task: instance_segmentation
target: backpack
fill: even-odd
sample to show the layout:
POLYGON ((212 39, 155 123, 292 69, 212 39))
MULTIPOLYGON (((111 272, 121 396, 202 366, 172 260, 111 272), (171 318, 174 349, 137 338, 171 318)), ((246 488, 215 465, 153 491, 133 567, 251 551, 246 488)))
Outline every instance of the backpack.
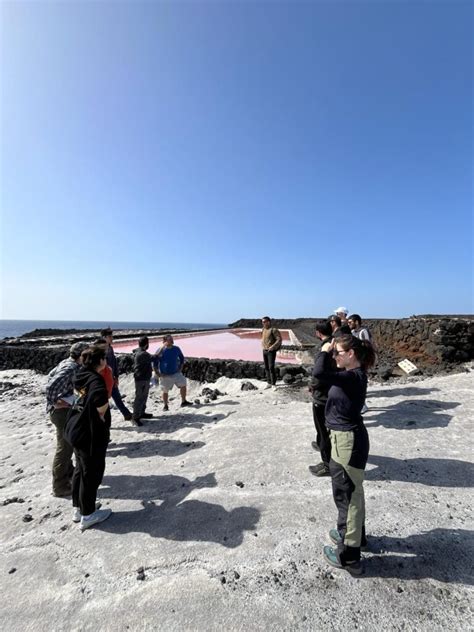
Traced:
POLYGON ((85 450, 89 450, 92 442, 92 433, 91 420, 89 412, 89 403, 87 398, 80 398, 68 411, 64 433, 64 438, 73 448, 85 450))

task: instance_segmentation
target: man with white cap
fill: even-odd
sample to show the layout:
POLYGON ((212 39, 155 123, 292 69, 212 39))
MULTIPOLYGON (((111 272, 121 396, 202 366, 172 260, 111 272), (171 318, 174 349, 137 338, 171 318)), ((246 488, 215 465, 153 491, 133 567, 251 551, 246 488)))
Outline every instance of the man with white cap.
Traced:
POLYGON ((73 380, 82 363, 81 353, 90 345, 83 342, 77 342, 70 347, 69 357, 60 362, 48 375, 48 380, 46 388, 47 408, 51 421, 55 427, 57 444, 52 469, 53 496, 64 497, 70 496, 72 492, 71 479, 74 468, 72 461, 73 448, 64 439, 64 429, 66 424, 68 412, 73 403, 74 391, 73 380))

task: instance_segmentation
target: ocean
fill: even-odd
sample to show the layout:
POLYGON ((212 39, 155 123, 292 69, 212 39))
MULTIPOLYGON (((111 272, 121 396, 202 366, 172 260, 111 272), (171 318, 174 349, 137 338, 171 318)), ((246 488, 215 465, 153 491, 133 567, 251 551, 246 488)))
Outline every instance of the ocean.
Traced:
POLYGON ((183 323, 161 322, 134 322, 92 321, 67 321, 45 320, 10 320, 0 319, 0 339, 18 336, 36 329, 95 329, 99 330, 108 327, 115 329, 181 329, 185 330, 204 329, 208 329, 212 328, 219 329, 227 327, 225 324, 207 323, 183 323))

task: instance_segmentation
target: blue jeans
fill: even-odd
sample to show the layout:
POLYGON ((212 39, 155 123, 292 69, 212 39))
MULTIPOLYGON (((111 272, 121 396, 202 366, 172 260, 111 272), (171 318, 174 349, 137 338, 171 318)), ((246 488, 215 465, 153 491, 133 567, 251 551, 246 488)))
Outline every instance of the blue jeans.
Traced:
POLYGON ((112 390, 112 398, 117 407, 121 413, 125 417, 131 417, 131 412, 124 403, 118 387, 114 386, 112 390))

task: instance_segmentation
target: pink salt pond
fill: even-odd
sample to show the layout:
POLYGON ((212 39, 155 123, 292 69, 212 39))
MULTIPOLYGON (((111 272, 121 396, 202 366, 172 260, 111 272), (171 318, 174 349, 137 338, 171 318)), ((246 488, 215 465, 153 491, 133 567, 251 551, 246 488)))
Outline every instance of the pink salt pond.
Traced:
MULTIPOLYGON (((179 334, 173 335, 175 345, 180 347, 185 357, 203 357, 211 359, 226 359, 255 361, 262 362, 261 335, 261 330, 237 329, 179 334)), ((114 342, 114 350, 119 353, 129 353, 138 347, 138 339, 132 341, 114 342)), ((294 353, 285 350, 285 354, 277 353, 276 361, 282 363, 299 363, 294 353)), ((150 339, 149 353, 155 353, 162 345, 162 337, 150 339)), ((281 330, 283 343, 290 344, 289 330, 281 330)))

